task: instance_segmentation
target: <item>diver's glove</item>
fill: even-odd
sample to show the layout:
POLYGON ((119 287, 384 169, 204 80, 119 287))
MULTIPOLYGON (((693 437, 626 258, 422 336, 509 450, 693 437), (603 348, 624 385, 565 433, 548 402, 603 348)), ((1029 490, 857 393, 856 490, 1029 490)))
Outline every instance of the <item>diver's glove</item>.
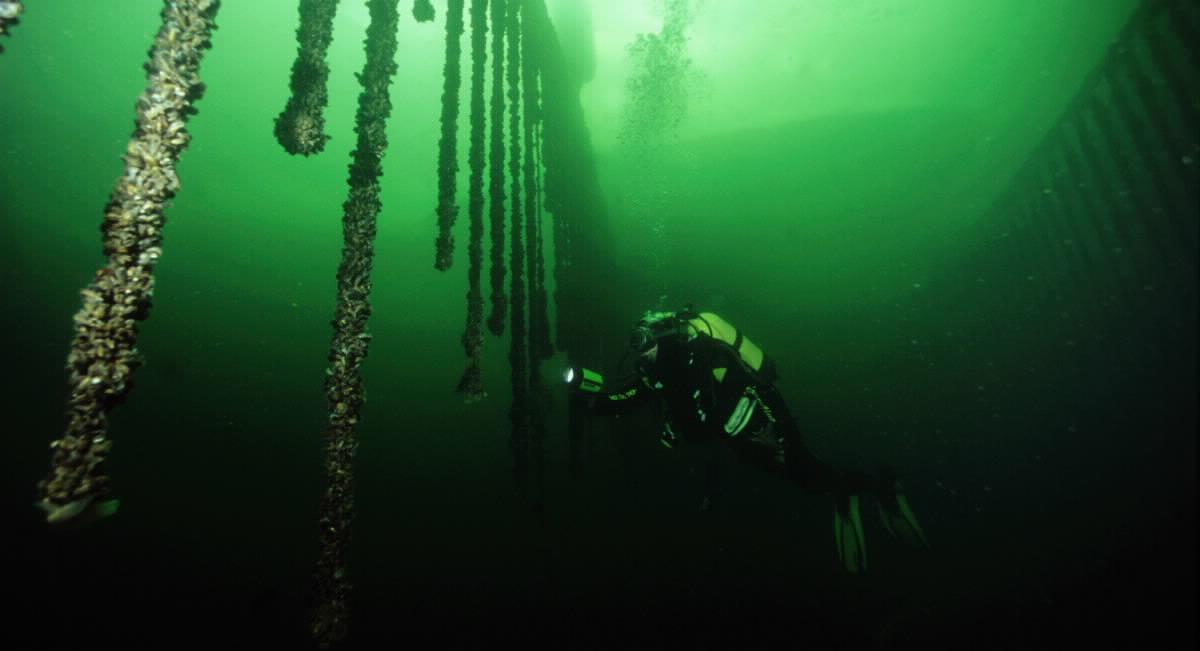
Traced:
POLYGON ((844 494, 834 496, 834 541, 838 558, 847 572, 857 574, 865 572, 867 568, 865 541, 859 506, 859 496, 844 494))
POLYGON ((912 510, 894 473, 890 468, 885 467, 880 471, 881 485, 877 503, 881 520, 890 535, 914 547, 921 548, 928 548, 929 544, 912 510))

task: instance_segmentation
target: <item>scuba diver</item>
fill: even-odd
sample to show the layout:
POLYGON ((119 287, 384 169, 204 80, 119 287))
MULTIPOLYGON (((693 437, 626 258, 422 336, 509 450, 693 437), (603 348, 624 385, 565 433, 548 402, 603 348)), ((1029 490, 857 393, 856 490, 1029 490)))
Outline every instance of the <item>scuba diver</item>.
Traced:
POLYGON ((758 467, 787 477, 809 492, 828 495, 834 500, 834 540, 838 559, 848 573, 864 573, 867 564, 859 498, 865 495, 874 496, 884 528, 894 537, 918 548, 929 546, 893 471, 884 465, 876 476, 834 467, 815 456, 803 443, 801 433, 775 383, 779 379, 773 360, 732 325, 711 312, 696 313, 690 306, 679 312, 646 312, 633 329, 630 346, 637 355, 634 374, 615 388, 605 387, 602 376, 588 369, 568 369, 565 380, 578 392, 591 395, 588 401, 593 411, 617 414, 632 404, 656 397, 665 404, 666 414, 659 440, 667 449, 687 440, 719 438, 727 440, 740 458, 758 467))

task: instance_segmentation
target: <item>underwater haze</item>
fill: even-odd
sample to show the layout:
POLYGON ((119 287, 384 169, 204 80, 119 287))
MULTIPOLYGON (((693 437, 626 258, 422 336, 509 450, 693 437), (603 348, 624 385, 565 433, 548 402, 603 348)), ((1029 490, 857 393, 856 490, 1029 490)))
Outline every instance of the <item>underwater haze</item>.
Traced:
POLYGON ((106 210, 130 174, 126 156, 165 8, 200 0, 25 0, 17 22, 0 22, 0 299, 5 340, 3 514, 9 597, 0 647, 39 650, 108 642, 126 648, 311 647, 330 467, 353 475, 352 523, 336 578, 350 589, 342 648, 490 646, 577 648, 1194 648, 1195 639, 1197 204, 1200 187, 1200 8, 1186 0, 511 0, 529 26, 524 68, 535 103, 482 116, 511 86, 493 81, 493 36, 471 37, 483 0, 222 0, 177 164, 179 187, 163 209, 152 305, 138 322, 133 382, 107 415, 108 473, 118 513, 82 528, 53 528, 36 504, 63 431, 81 293, 106 265, 106 210), (585 364, 612 379, 630 371, 629 331, 645 311, 688 307, 720 315, 771 356, 807 447, 840 467, 894 466, 931 547, 905 549, 864 509, 869 572, 847 575, 835 556, 829 499, 743 464, 719 440, 664 447, 651 409, 613 420, 590 414, 562 379, 565 369, 585 364), (302 12, 333 4, 322 152, 289 155, 274 128, 291 97, 302 12), (362 83, 373 74, 364 38, 383 5, 398 7, 389 114, 367 129, 387 147, 375 152, 358 140, 362 83), (367 295, 346 290, 353 199, 378 198, 367 295), (365 311, 360 404, 330 393, 347 356, 339 357, 347 296, 365 311), (465 14, 459 63, 447 66, 447 12, 456 1, 465 14), (325 456, 338 435, 355 444, 352 468, 325 456), (458 211, 452 226, 438 226, 447 191, 458 211), (436 267, 446 235, 456 243, 449 269, 436 267), (492 141, 493 116, 502 115, 504 140, 492 141), (504 156, 524 144, 527 168, 504 156), (499 314, 499 335, 478 319, 499 314), (362 179, 379 164, 378 187, 362 179))

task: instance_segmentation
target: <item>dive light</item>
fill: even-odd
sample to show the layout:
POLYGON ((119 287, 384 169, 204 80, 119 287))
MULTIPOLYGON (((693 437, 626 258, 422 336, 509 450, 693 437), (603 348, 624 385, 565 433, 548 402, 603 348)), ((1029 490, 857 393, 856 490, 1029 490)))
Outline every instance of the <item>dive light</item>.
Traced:
POLYGON ((597 393, 603 389, 603 378, 599 373, 582 367, 573 367, 567 369, 563 377, 570 388, 591 393, 597 393))

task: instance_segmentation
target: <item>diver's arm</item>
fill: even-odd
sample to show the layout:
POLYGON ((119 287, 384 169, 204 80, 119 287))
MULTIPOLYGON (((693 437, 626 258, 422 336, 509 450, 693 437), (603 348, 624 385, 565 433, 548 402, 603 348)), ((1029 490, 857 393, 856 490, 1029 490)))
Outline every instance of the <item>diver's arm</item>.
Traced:
POLYGON ((643 376, 636 374, 615 387, 597 392, 591 395, 588 402, 593 411, 603 414, 613 414, 621 412, 643 402, 656 391, 643 376))

